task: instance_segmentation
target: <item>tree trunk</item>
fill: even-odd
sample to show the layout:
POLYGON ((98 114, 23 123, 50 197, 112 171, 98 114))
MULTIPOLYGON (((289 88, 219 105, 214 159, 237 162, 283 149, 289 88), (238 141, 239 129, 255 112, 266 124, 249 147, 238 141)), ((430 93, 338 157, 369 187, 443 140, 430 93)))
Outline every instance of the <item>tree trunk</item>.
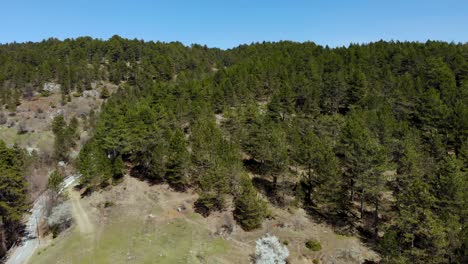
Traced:
POLYGON ((377 198, 375 201, 374 222, 374 235, 376 241, 378 238, 378 218, 379 202, 377 198))
POLYGON ((273 192, 276 196, 278 181, 278 177, 279 176, 275 175, 273 177, 273 192))
POLYGON ((311 164, 308 164, 308 179, 307 198, 307 202, 310 204, 312 204, 312 193, 313 189, 311 168, 311 164))
POLYGON ((312 204, 312 188, 310 184, 309 183, 308 181, 307 185, 308 185, 305 191, 306 191, 305 195, 305 199, 306 205, 308 205, 312 204))
POLYGON ((0 259, 4 256, 7 250, 6 243, 6 238, 4 232, 3 227, 0 222, 0 259))
POLYGON ((363 188, 361 193, 360 206, 360 218, 363 219, 363 209, 364 211, 363 206, 365 193, 365 189, 363 188))

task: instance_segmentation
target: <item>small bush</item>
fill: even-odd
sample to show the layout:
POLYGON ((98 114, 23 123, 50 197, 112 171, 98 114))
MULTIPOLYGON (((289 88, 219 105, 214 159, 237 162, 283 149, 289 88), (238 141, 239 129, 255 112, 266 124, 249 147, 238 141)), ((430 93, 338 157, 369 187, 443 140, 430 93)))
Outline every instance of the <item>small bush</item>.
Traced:
POLYGON ((107 99, 109 96, 110 98, 110 94, 106 87, 103 87, 101 91, 100 97, 102 98, 100 99, 107 99))
POLYGON ((47 97, 51 95, 51 92, 47 90, 40 90, 39 92, 42 97, 47 97))
POLYGON ((29 130, 25 122, 23 121, 21 121, 18 126, 18 130, 17 133, 20 134, 24 134, 29 132, 29 130))
POLYGON ((318 259, 314 259, 313 262, 313 264, 319 264, 319 260, 318 259))
POLYGON ((112 201, 105 201, 104 206, 104 208, 106 208, 114 206, 116 204, 112 201))
POLYGON ((287 263, 287 259, 289 256, 289 252, 286 246, 282 245, 281 244, 276 236, 272 236, 268 234, 261 238, 256 241, 255 264, 269 264, 273 263, 278 264, 283 264, 287 263))
POLYGON ((54 226, 50 226, 49 228, 53 238, 56 238, 60 232, 60 226, 58 225, 52 225, 54 226))
POLYGON ((199 198, 197 200, 194 205, 195 207, 195 211, 205 217, 209 216, 212 211, 221 211, 224 207, 224 199, 221 197, 217 195, 203 194, 201 194, 199 198))
POLYGON ((7 119, 8 119, 5 113, 4 112, 0 112, 0 125, 3 125, 7 123, 7 119))
POLYGON ((313 239, 306 241, 305 246, 309 249, 313 251, 320 251, 321 249, 321 245, 319 241, 314 239, 313 239))

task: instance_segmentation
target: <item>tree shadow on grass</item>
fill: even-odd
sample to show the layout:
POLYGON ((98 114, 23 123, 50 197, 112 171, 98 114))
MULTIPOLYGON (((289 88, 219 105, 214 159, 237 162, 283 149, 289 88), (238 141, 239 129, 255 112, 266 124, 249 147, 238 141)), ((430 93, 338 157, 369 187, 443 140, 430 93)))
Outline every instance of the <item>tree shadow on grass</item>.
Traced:
MULTIPOLYGON (((325 223, 332 227, 333 231, 337 234, 345 236, 354 236, 360 239, 361 242, 369 248, 377 252, 379 252, 378 244, 375 239, 374 234, 371 230, 362 226, 359 217, 352 212, 348 211, 343 211, 325 212, 314 206, 304 206, 304 208, 307 213, 314 221, 321 222, 325 223)), ((364 263, 376 263, 366 259, 364 263)))
POLYGON ((254 186, 257 190, 259 192, 263 195, 268 199, 270 203, 276 206, 283 207, 288 206, 288 201, 287 203, 288 198, 294 197, 295 187, 296 189, 296 184, 292 182, 286 181, 281 181, 277 183, 276 190, 273 182, 263 177, 253 177, 252 182, 254 186))
POLYGON ((244 159, 243 162, 244 167, 250 172, 257 175, 261 175, 263 176, 267 174, 268 168, 266 164, 264 163, 262 163, 254 159, 244 159))
POLYGON ((146 182, 152 185, 162 184, 164 181, 162 177, 150 175, 148 172, 149 170, 143 166, 141 165, 136 165, 130 169, 130 176, 146 182))

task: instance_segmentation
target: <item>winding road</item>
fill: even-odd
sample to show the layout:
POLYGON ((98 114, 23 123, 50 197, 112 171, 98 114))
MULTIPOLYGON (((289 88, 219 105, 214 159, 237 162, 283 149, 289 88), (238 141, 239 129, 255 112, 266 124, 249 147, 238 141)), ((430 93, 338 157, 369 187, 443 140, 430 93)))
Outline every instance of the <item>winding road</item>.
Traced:
MULTIPOLYGON (((5 264, 22 264, 26 263, 33 254, 39 245, 40 241, 38 237, 38 223, 44 215, 46 202, 47 198, 45 192, 38 197, 34 203, 31 213, 27 221, 26 226, 25 235, 22 239, 21 244, 11 249, 8 254, 9 255, 5 264)), ((73 184, 79 177, 79 175, 71 175, 64 179, 62 184, 61 191, 65 190, 67 188, 73 184)))

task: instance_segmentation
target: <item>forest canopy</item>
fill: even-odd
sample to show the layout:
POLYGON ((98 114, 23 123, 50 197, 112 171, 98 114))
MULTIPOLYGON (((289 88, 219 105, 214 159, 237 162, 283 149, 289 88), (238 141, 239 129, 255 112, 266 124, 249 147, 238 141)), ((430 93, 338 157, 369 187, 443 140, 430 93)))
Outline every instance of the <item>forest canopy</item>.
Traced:
POLYGON ((234 217, 245 230, 257 228, 268 214, 266 199, 274 206, 299 206, 350 233, 359 232, 379 249, 384 263, 462 263, 468 260, 468 45, 442 42, 380 42, 336 48, 322 47, 310 42, 253 43, 228 50, 211 49, 200 45, 184 46, 179 43, 158 43, 124 39, 115 36, 106 41, 84 37, 62 41, 51 39, 38 43, 0 45, 0 103, 11 111, 22 96, 41 90, 44 82, 60 82, 63 95, 90 89, 93 81, 110 81, 120 86, 107 100, 91 132, 93 136, 83 147, 76 161, 82 176, 82 185, 94 188, 116 182, 122 175, 125 164, 131 165, 131 174, 155 182, 166 182, 179 191, 193 187, 200 195, 194 206, 204 216, 215 210, 224 210, 229 199, 234 199, 234 217))

